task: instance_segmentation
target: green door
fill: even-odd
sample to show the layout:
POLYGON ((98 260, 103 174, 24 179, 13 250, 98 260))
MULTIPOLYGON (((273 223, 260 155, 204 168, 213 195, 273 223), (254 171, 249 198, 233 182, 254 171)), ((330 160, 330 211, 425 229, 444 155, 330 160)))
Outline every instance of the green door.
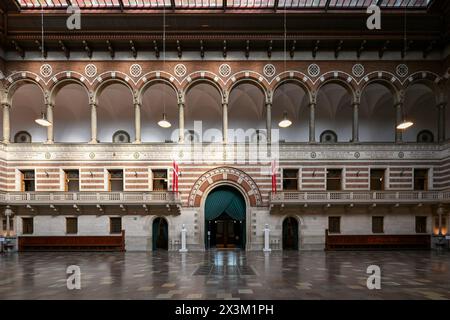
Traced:
POLYGON ((238 248, 245 249, 246 229, 246 206, 245 201, 239 190, 229 186, 220 186, 210 192, 206 200, 205 207, 205 248, 238 248))

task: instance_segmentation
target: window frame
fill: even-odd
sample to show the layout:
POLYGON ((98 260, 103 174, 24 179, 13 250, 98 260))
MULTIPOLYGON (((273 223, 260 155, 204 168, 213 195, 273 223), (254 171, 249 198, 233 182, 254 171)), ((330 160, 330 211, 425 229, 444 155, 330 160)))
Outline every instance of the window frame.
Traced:
POLYGON ((331 234, 341 234, 342 232, 342 227, 341 225, 342 221, 342 217, 340 216, 328 216, 328 233, 331 234), (334 219, 338 222, 337 225, 338 226, 337 231, 331 230, 331 226, 333 225, 333 226, 335 225, 330 222, 334 219))

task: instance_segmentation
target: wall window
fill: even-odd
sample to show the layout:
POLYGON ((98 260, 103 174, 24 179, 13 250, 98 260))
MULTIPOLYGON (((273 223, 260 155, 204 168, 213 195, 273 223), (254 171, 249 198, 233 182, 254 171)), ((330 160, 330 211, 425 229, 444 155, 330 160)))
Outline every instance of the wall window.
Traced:
POLYGON ((163 169, 160 169, 156 170, 152 170, 153 178, 152 184, 154 192, 155 191, 168 191, 168 187, 167 170, 163 169))
POLYGON ((78 232, 78 219, 75 217, 70 217, 66 218, 66 233, 69 234, 77 234, 78 232))
POLYGON ((79 187, 79 170, 64 170, 65 191, 72 192, 78 192, 80 188, 79 187))
POLYGON ((33 170, 22 170, 21 172, 20 170, 21 190, 23 192, 31 192, 35 191, 35 171, 33 170))
POLYGON ((428 169, 414 169, 414 190, 428 190, 428 169))
POLYGON ((385 182, 385 169, 371 169, 370 172, 370 190, 375 191, 380 191, 384 190, 385 182))
POLYGON ((22 218, 22 233, 25 234, 33 234, 34 230, 34 219, 32 218, 22 218))
POLYGON ((123 170, 119 169, 118 170, 114 169, 110 170, 108 170, 108 176, 109 186, 108 190, 112 192, 123 191, 124 187, 123 186, 123 170))
POLYGON ((384 217, 380 216, 373 216, 372 219, 372 233, 384 233, 384 217))
POLYGON ((427 231, 427 217, 425 216, 416 216, 415 219, 415 227, 416 233, 426 233, 427 231))
POLYGON ((283 190, 288 190, 297 191, 298 189, 298 176, 299 170, 297 169, 283 169, 283 190))
POLYGON ((329 233, 340 233, 341 231, 341 217, 337 216, 330 216, 328 219, 328 229, 329 233))
POLYGON ((327 172, 327 184, 326 189, 329 190, 341 190, 342 188, 342 169, 328 169, 327 172))
POLYGON ((111 217, 110 220, 110 233, 113 234, 118 234, 122 232, 122 219, 119 217, 111 217))
POLYGON ((24 131, 19 131, 21 132, 16 133, 14 137, 14 142, 17 143, 30 143, 32 142, 32 138, 30 134, 28 132, 24 131))

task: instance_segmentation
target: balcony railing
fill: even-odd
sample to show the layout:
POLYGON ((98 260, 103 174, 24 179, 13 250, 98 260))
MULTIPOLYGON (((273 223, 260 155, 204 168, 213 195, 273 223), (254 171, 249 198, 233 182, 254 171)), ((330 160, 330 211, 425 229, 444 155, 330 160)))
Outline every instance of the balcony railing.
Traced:
POLYGON ((23 204, 81 204, 127 204, 172 205, 181 204, 180 194, 178 192, 162 191, 153 191, 151 192, 20 192, 0 193, 0 203, 16 205, 23 204))
POLYGON ((293 192, 288 191, 284 192, 271 193, 270 198, 271 204, 303 204, 307 203, 326 204, 338 204, 365 203, 369 204, 378 203, 433 203, 437 203, 450 202, 450 191, 382 191, 378 192, 370 191, 360 191, 352 192, 348 191, 318 192, 293 192))

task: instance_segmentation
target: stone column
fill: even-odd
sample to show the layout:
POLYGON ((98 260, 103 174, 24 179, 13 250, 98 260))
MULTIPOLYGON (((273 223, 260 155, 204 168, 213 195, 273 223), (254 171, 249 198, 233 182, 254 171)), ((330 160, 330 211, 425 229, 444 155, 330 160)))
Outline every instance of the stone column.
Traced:
POLYGON ((222 106, 222 113, 223 111, 222 120, 222 126, 223 142, 226 143, 228 142, 228 105, 227 103, 223 103, 222 106))
POLYGON ((397 143, 401 143, 402 141, 402 131, 396 128, 403 120, 403 104, 400 102, 399 102, 394 106, 395 108, 396 115, 395 128, 395 142, 397 143))
POLYGON ((10 125, 10 110, 11 106, 8 104, 3 104, 3 143, 10 143, 10 136, 11 132, 10 125))
POLYGON ((266 121, 267 139, 267 143, 271 143, 272 137, 271 138, 272 120, 271 115, 272 107, 272 103, 270 102, 266 102, 266 121))
POLYGON ((141 105, 140 103, 136 103, 134 104, 135 110, 135 139, 134 143, 141 143, 141 105))
POLYGON ((54 143, 54 128, 53 105, 49 103, 46 106, 46 113, 47 119, 51 124, 51 125, 47 127, 47 143, 54 143))
POLYGON ((310 103, 309 125, 309 141, 310 143, 314 143, 315 141, 315 111, 316 103, 310 103))
POLYGON ((441 236, 442 234, 442 217, 444 213, 444 209, 442 205, 439 205, 439 206, 437 210, 438 218, 438 235, 441 236))
POLYGON ((269 225, 267 224, 265 224, 265 227, 263 231, 264 233, 264 246, 263 251, 266 252, 271 252, 270 245, 270 232, 269 225))
POLYGON ((7 206, 4 213, 6 217, 6 226, 7 230, 6 236, 9 237, 11 233, 10 219, 13 213, 9 206, 7 206))
POLYGON ((438 108, 438 142, 442 142, 445 141, 446 137, 445 138, 446 132, 446 126, 445 128, 446 123, 445 122, 446 103, 442 102, 437 106, 438 108))
POLYGON ((179 141, 180 143, 184 143, 184 141, 185 137, 184 136, 185 126, 184 119, 185 121, 184 114, 184 104, 182 103, 178 103, 179 111, 179 141))
POLYGON ((88 143, 98 143, 97 134, 97 107, 95 103, 91 103, 90 105, 91 109, 91 141, 88 143))
POLYGON ((355 142, 359 142, 359 109, 360 103, 358 102, 354 102, 353 105, 353 112, 352 131, 352 142, 357 143, 355 142))

